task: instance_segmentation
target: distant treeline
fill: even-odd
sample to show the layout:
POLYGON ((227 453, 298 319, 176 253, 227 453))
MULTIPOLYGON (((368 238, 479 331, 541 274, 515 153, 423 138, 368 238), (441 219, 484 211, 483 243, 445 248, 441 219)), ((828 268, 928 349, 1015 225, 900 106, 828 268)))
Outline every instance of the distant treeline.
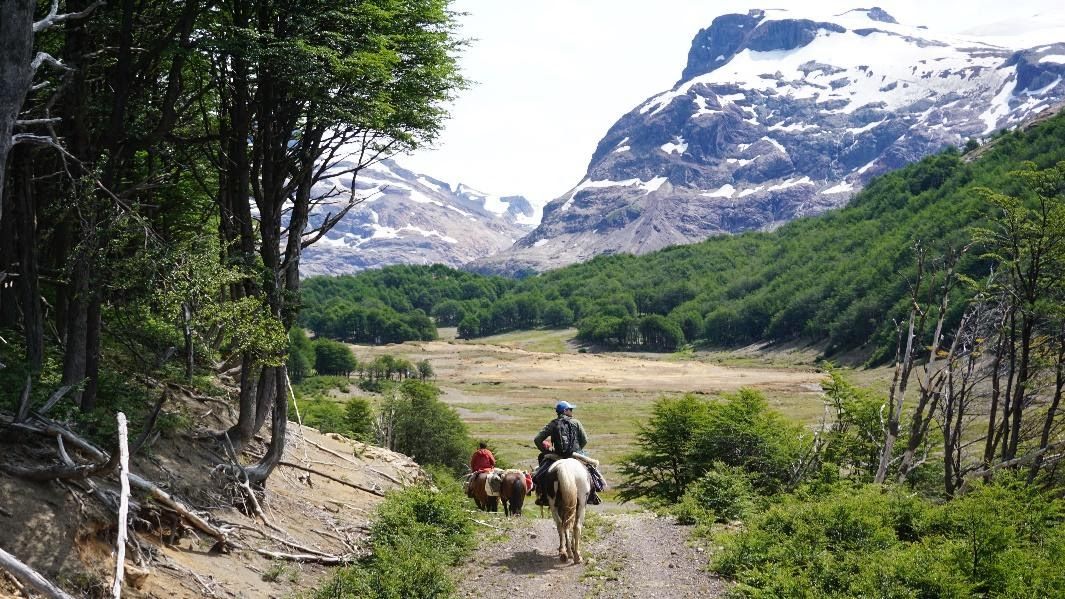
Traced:
POLYGON ((409 266, 401 265, 365 272, 355 276, 317 277, 308 280, 302 290, 303 309, 300 318, 301 323, 317 335, 350 342, 380 344, 416 340, 431 340, 437 337, 436 326, 456 326, 468 314, 475 314, 490 307, 515 285, 514 281, 500 277, 486 277, 441 266, 409 266))
MULTIPOLYGON (((1027 191, 1007 174, 1029 161, 1042 170, 1065 159, 1065 118, 1057 116, 1026 131, 1001 132, 978 160, 968 162, 953 148, 873 180, 847 207, 817 217, 795 220, 774 232, 715 237, 701 243, 669 248, 646 256, 612 255, 516 281, 493 277, 483 277, 443 267, 392 267, 355 276, 310 279, 304 287, 304 324, 320 335, 360 341, 383 342, 433 338, 432 316, 440 326, 457 326, 460 337, 468 338, 527 328, 577 326, 581 340, 619 348, 671 351, 687 343, 733 346, 762 341, 799 339, 826 343, 828 354, 864 347, 875 360, 894 354, 895 322, 904 320, 910 302, 908 282, 916 275, 915 242, 935 257, 969 243, 971 226, 980 226, 994 209, 975 189, 983 187, 1024 198, 1027 191)), ((959 266, 962 272, 981 277, 987 269, 980 251, 969 251, 959 266)), ((959 316, 964 304, 954 303, 953 323, 959 316)))

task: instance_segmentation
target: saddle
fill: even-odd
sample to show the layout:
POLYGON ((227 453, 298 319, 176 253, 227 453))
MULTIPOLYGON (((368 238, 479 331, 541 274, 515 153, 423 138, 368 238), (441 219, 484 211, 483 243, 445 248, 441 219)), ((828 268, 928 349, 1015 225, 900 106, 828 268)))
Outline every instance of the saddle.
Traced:
MULTIPOLYGON (((574 453, 570 457, 579 461, 592 468, 598 468, 599 464, 600 464, 598 460, 582 454, 574 453)), ((560 455, 555 453, 544 453, 543 456, 545 462, 550 461, 555 461, 564 458, 560 455)))
MULTIPOLYGON (((605 490, 607 486, 606 481, 598 471, 599 461, 585 455, 575 453, 571 457, 583 463, 586 467, 590 475, 593 492, 599 492, 605 490)), ((540 466, 533 475, 533 480, 536 485, 540 484, 539 482, 550 467, 553 462, 564 458, 560 455, 555 453, 543 453, 543 461, 540 466)))

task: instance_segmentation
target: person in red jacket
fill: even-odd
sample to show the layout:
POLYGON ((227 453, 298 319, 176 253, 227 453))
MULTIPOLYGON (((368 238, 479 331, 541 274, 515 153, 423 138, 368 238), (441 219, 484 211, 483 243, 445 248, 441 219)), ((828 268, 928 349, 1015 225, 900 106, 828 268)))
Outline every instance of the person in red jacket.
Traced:
POLYGON ((472 456, 470 462, 470 468, 475 473, 482 471, 490 471, 495 468, 496 460, 493 454, 487 447, 486 442, 479 442, 479 448, 472 456))

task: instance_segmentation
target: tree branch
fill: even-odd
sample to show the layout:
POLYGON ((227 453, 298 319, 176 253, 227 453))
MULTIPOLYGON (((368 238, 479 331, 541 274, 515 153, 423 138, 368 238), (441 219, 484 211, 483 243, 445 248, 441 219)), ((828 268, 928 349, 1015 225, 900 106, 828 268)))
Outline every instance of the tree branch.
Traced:
POLYGON ((53 0, 49 13, 45 17, 38 21, 34 22, 32 30, 34 34, 38 33, 44 30, 67 21, 81 19, 90 15, 96 8, 106 3, 102 0, 98 0, 83 10, 77 13, 72 13, 58 14, 58 0, 53 0))
POLYGON ((314 469, 290 462, 284 461, 280 461, 278 465, 290 467, 308 472, 347 486, 381 497, 385 497, 384 493, 376 489, 366 487, 337 478, 314 469))

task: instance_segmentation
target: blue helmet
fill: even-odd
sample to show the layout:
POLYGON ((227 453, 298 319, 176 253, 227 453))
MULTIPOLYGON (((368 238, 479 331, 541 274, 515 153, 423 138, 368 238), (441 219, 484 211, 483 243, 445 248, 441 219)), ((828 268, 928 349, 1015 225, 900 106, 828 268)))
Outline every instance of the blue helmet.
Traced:
POLYGON ((565 410, 570 409, 574 409, 576 406, 565 401, 560 401, 556 404, 555 409, 557 414, 562 414, 565 410))

